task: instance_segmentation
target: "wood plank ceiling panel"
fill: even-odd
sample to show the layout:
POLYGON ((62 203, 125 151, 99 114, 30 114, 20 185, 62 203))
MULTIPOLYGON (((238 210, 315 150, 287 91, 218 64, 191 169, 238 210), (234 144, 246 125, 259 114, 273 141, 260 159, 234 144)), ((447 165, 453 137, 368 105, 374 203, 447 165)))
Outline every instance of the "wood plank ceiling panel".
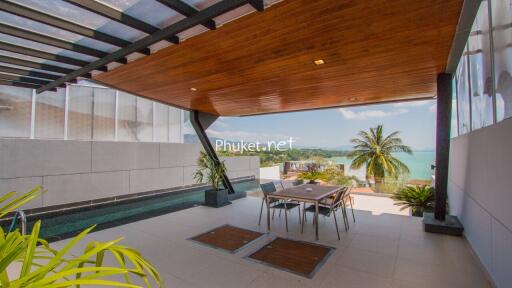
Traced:
POLYGON ((395 0, 286 0, 269 8, 264 13, 254 13, 227 24, 215 31, 209 31, 185 41, 180 45, 168 47, 154 54, 97 76, 93 78, 107 85, 176 106, 226 116, 236 116, 385 102, 433 97, 436 89, 436 75, 444 71, 463 0, 431 0, 427 1, 395 0), (325 64, 317 66, 312 61, 323 58, 325 64))

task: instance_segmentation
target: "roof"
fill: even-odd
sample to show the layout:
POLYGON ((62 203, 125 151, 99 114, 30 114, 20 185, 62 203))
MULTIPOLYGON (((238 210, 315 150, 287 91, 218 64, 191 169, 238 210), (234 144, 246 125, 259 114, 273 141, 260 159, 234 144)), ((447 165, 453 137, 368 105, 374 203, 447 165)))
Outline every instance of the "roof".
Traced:
POLYGON ((233 21, 214 31, 210 31, 187 40, 178 46, 169 46, 156 53, 94 77, 97 81, 132 93, 186 109, 195 110, 223 116, 240 116, 409 100, 431 98, 436 95, 436 75, 445 71, 463 2, 459 0, 412 1, 408 0, 387 1, 383 0, 350 1, 346 0, 295 0, 281 2, 265 9, 263 13, 254 13, 233 21), (313 61, 323 59, 325 64, 316 66, 313 61))
POLYGON ((64 87, 66 82, 74 82, 82 78, 89 78, 99 73, 108 71, 172 45, 178 45, 183 40, 206 31, 213 30, 231 20, 252 11, 263 10, 263 0, 126 0, 122 1, 106 0, 57 0, 49 1, 27 0, 2 0, 0 6, 0 84, 18 86, 37 89, 39 93, 48 90, 53 90, 57 87, 64 87))

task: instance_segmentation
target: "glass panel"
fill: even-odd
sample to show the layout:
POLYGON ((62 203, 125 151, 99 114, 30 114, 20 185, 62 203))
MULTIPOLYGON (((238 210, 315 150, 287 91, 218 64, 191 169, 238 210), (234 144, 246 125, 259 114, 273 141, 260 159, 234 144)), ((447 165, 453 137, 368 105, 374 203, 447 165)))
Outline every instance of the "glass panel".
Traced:
POLYGON ((490 51, 489 24, 488 5, 486 1, 483 1, 480 7, 471 32, 468 42, 468 51, 470 66, 470 72, 472 124, 472 131, 489 125, 493 123, 492 81, 490 51))
POLYGON ((451 133, 450 131, 451 138, 457 137, 458 135, 458 131, 457 112, 457 102, 456 87, 456 83, 455 78, 453 78, 452 87, 452 104, 451 123, 451 133))
POLYGON ((183 124, 182 129, 183 127, 183 143, 191 144, 198 143, 199 143, 199 140, 190 120, 190 115, 191 113, 187 111, 184 111, 183 124))
MULTIPOLYGON (((460 61, 457 70, 456 74, 457 90, 458 117, 459 121, 458 126, 460 135, 470 132, 470 119, 469 90, 467 66, 467 57, 463 56, 460 61)), ((467 54, 466 49, 463 55, 467 54)))
POLYGON ((153 142, 153 102, 149 100, 143 98, 137 97, 136 103, 137 107, 136 112, 137 110, 136 118, 137 116, 137 137, 138 141, 145 142, 153 142))
POLYGON ((154 126, 155 138, 155 142, 169 142, 169 110, 168 106, 160 103, 155 103, 155 122, 154 126))
MULTIPOLYGON (((182 134, 181 128, 182 130, 181 116, 182 110, 174 107, 169 107, 169 131, 170 139, 169 141, 173 143, 183 143, 182 134)), ((188 114, 188 111, 184 113, 188 114)))
POLYGON ((69 86, 68 105, 68 139, 81 140, 91 140, 92 136, 92 122, 93 88, 84 86, 69 86))
POLYGON ((136 133, 137 129, 137 125, 136 116, 137 116, 136 109, 136 97, 132 95, 119 91, 118 98, 118 141, 137 141, 136 133))
POLYGON ((94 114, 93 119, 93 139, 96 140, 109 141, 113 141, 115 136, 115 90, 110 89, 94 88, 94 97, 93 101, 94 105, 93 110, 94 114))
POLYGON ((31 116, 32 104, 32 90, 30 89, 6 86, 0 86, 0 137, 30 137, 31 116))
POLYGON ((495 75, 497 120, 500 121, 506 118, 512 117, 512 28, 510 24, 512 20, 512 0, 493 0, 492 3, 493 42, 494 46, 494 59, 495 75))
POLYGON ((65 89, 59 89, 55 92, 47 91, 36 96, 35 134, 35 138, 52 139, 63 139, 64 135, 65 102, 65 89))

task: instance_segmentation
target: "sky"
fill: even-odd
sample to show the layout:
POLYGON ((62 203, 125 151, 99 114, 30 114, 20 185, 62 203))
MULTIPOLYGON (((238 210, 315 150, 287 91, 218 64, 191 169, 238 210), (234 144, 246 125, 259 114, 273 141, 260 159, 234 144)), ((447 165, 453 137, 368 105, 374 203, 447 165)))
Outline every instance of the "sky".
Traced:
POLYGON ((435 100, 416 101, 390 104, 372 105, 344 108, 338 108, 319 110, 244 117, 221 117, 207 130, 208 136, 234 141, 265 142, 270 140, 275 141, 287 140, 291 136, 295 141, 294 148, 308 147, 330 149, 351 147, 350 140, 356 136, 360 130, 367 130, 380 124, 384 126, 384 133, 388 134, 395 131, 400 131, 402 140, 414 150, 433 150, 435 146, 435 100))

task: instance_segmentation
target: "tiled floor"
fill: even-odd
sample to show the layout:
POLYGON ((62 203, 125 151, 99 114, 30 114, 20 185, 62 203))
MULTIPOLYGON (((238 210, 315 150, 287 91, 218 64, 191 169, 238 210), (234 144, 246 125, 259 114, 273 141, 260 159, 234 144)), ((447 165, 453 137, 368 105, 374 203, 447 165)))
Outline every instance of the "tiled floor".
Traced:
MULTIPOLYGON (((314 229, 310 221, 301 235, 296 209, 289 217, 290 233, 285 232, 284 217, 274 219, 271 233, 259 239, 252 245, 234 254, 210 248, 185 239, 224 224, 229 224, 252 230, 266 232, 266 225, 257 226, 261 199, 250 197, 235 201, 232 205, 217 209, 204 207, 198 207, 94 233, 87 238, 103 241, 125 236, 123 242, 138 249, 155 264, 166 281, 165 287, 220 287, 224 288, 287 287, 324 287, 399 288, 448 287, 452 288, 491 287, 463 238, 422 233, 421 219, 407 216, 398 210, 389 198, 355 195, 356 223, 352 223, 349 232, 343 232, 341 241, 337 240, 332 218, 320 218, 320 243, 337 248, 313 279, 309 279, 249 261, 243 257, 267 243, 276 236, 314 242, 314 229)), ((58 241, 57 246, 64 244, 58 241)))

